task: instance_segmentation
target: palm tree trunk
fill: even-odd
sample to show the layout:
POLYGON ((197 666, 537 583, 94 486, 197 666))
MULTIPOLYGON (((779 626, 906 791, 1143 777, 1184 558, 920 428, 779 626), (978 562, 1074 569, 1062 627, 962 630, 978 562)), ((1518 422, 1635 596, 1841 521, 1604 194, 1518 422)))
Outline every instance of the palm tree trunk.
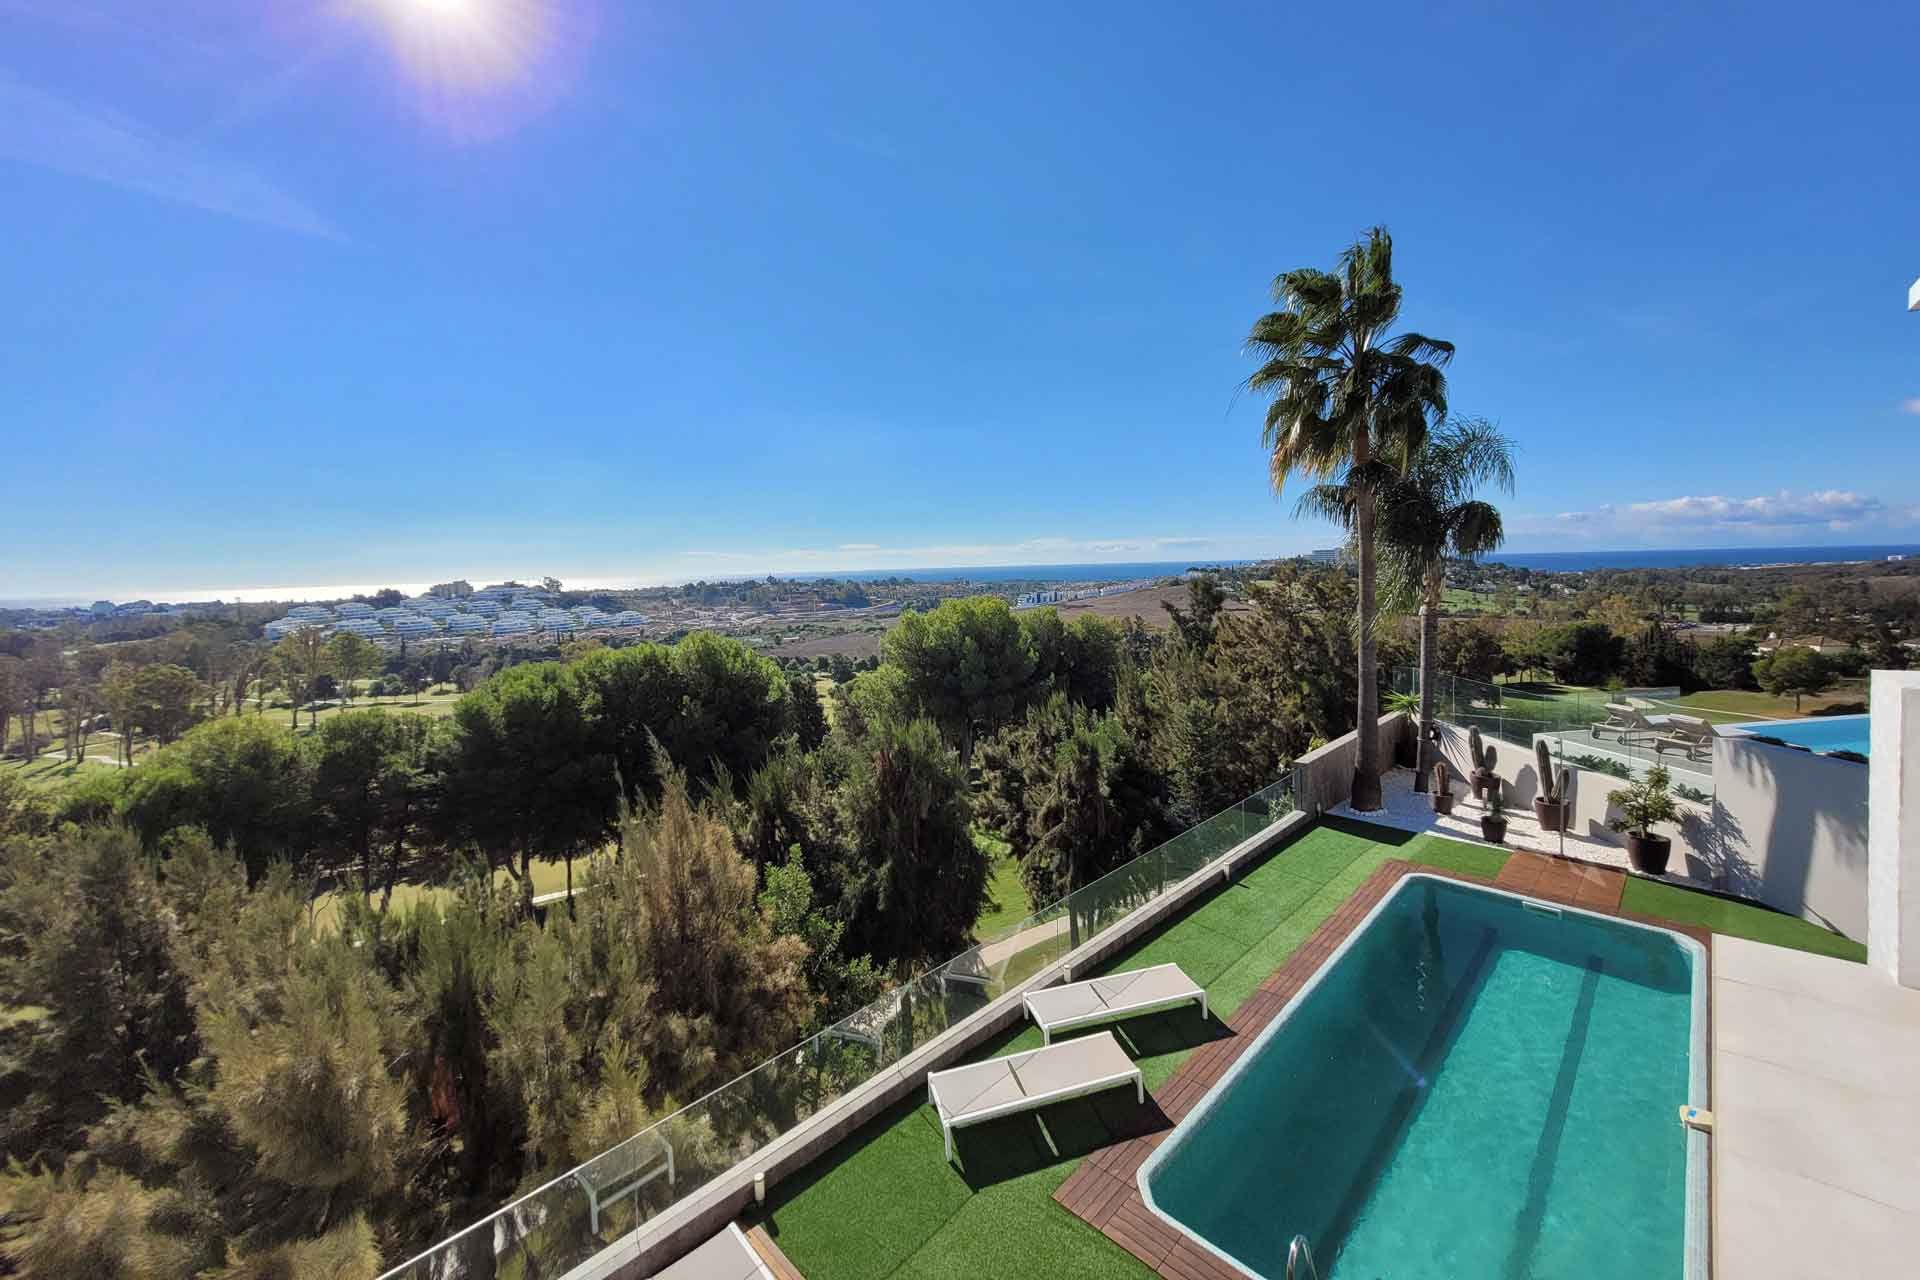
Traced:
MULTIPOLYGON (((1363 485, 1355 498, 1355 532, 1358 554, 1359 597, 1357 609, 1358 688, 1357 693, 1357 755, 1351 795, 1351 807, 1360 813, 1381 808, 1381 793, 1378 742, 1378 702, 1377 659, 1374 630, 1376 583, 1374 547, 1375 496, 1363 485)), ((1365 467, 1369 451, 1364 429, 1356 433, 1354 452, 1355 467, 1365 467)))
POLYGON ((1416 726, 1416 765, 1414 785, 1416 791, 1427 791, 1429 771, 1432 767, 1435 748, 1430 740, 1434 727, 1434 670, 1437 658, 1438 590, 1434 581, 1429 581, 1422 605, 1419 646, 1419 706, 1416 726))

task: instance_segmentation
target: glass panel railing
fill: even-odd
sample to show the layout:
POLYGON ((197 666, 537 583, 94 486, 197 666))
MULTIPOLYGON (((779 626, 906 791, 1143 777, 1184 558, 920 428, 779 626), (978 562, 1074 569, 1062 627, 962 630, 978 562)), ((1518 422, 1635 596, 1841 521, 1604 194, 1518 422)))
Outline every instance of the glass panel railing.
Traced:
POLYGON ((611 1265, 639 1259, 635 1231, 657 1215, 989 1004, 1296 809, 1290 775, 1101 876, 975 947, 889 991, 876 1001, 383 1275, 381 1280, 464 1280, 510 1276, 555 1276, 594 1257, 611 1265))
MULTIPOLYGON (((1536 738, 1547 741, 1556 764, 1570 764, 1627 781, 1642 778, 1655 763, 1669 769, 1675 794, 1699 804, 1712 802, 1712 729, 1682 706, 1628 694, 1597 694, 1584 691, 1551 692, 1538 687, 1516 690, 1510 686, 1478 682, 1441 673, 1434 677, 1434 716, 1531 753, 1536 738)), ((1417 689, 1417 676, 1409 668, 1399 668, 1393 676, 1394 688, 1417 689)))

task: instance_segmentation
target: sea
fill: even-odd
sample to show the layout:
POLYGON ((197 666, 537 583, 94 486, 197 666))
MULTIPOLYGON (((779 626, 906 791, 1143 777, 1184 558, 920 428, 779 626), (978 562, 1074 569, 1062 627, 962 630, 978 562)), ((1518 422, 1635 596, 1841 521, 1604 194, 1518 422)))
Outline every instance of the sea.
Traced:
POLYGON ((1546 572, 1576 572, 1604 569, 1683 568, 1699 566, 1768 567, 1772 566, 1880 561, 1892 557, 1920 557, 1920 544, 1891 544, 1885 545, 1606 550, 1570 552, 1500 553, 1487 558, 1488 562, 1546 572))
POLYGON ((896 578, 927 582, 1111 582, 1182 575, 1190 569, 1219 569, 1241 567, 1264 562, 1260 560, 1211 560, 1207 561, 1133 562, 992 566, 955 566, 843 571, 831 570, 771 574, 774 578, 812 581, 821 578, 867 582, 896 578))
MULTIPOLYGON (((1761 566, 1878 561, 1893 556, 1920 557, 1920 544, 1601 550, 1585 551, 1497 553, 1486 562, 1546 572, 1575 572, 1605 569, 1677 568, 1700 566, 1761 566)), ((781 579, 825 577, 861 581, 903 578, 934 582, 973 581, 979 582, 1034 581, 1059 582, 1112 581, 1180 575, 1191 569, 1239 567, 1264 562, 1257 560, 1153 562, 912 568, 772 575, 781 579)))
MULTIPOLYGON (((1603 569, 1682 568, 1694 566, 1760 566, 1877 561, 1896 556, 1920 558, 1920 544, 1652 549, 1501 553, 1489 561, 1538 571, 1573 572, 1603 569)), ((785 580, 841 579, 866 582, 894 578, 933 582, 1115 582, 1179 576, 1191 569, 1222 569, 1256 564, 1266 559, 920 567, 775 573, 770 576, 785 580)), ((409 595, 425 590, 425 583, 378 583, 365 585, 229 589, 205 588, 187 592, 147 592, 146 597, 163 602, 214 599, 264 601, 334 600, 373 592, 391 584, 409 595)), ((84 605, 95 597, 0 597, 0 608, 40 608, 84 605)), ((615 587, 612 579, 593 583, 594 588, 615 587)), ((726 575, 729 580, 757 575, 726 575)))

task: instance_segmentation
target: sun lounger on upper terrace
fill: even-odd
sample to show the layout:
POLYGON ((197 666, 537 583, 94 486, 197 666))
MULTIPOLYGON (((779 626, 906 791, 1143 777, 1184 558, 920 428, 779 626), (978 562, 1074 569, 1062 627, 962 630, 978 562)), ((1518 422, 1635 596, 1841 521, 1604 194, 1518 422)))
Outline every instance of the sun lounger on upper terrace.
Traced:
POLYGON ((1143 1076, 1110 1031, 929 1074, 927 1079, 930 1098, 939 1116, 948 1161, 954 1157, 953 1129, 1092 1094, 1129 1082, 1135 1084, 1138 1100, 1144 1104, 1143 1076))
POLYGON ((1671 748, 1685 752, 1689 761, 1711 753, 1715 734, 1711 723, 1703 719, 1678 715, 1666 716, 1661 735, 1655 742, 1656 755, 1671 748))
POLYGON ((1615 734, 1623 744, 1651 741, 1663 732, 1662 726, 1651 721, 1640 708, 1629 703, 1606 703, 1606 718, 1592 726, 1592 735, 1597 740, 1603 740, 1609 734, 1615 734))
POLYGON ((1208 1016, 1207 992, 1174 964, 1169 963, 1067 985, 1045 988, 1028 993, 1023 999, 1028 1013, 1043 1032, 1043 1039, 1050 1044, 1053 1032, 1139 1015, 1198 1001, 1204 1017, 1208 1016))

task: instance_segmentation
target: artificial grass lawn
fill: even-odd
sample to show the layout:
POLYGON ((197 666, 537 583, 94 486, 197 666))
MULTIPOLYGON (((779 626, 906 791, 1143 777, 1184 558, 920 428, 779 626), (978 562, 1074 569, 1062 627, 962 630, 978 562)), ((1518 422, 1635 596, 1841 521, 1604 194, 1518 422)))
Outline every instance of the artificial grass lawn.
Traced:
MULTIPOLYGON (((1129 1092, 1117 1091, 956 1132, 956 1145, 964 1170, 945 1162, 939 1124, 923 1098, 907 1100, 870 1123, 799 1177, 775 1188, 765 1225, 808 1280, 879 1280, 883 1277, 1031 1277, 1037 1280, 1148 1275, 1132 1256, 1050 1200, 1053 1192, 1085 1155, 1116 1140, 1139 1114, 1129 1092)), ((1204 1021, 1193 1007, 1128 1021, 1112 1028, 1141 1065, 1149 1091, 1164 1083, 1195 1048, 1222 1032, 1224 1020, 1390 856, 1492 877, 1506 861, 1506 851, 1328 819, 1106 966, 1109 972, 1174 961, 1208 989, 1215 1021, 1204 1021)), ((1040 1046, 1040 1032, 1025 1025, 1003 1036, 979 1056, 993 1056, 1040 1046)))
POLYGON ((1794 916, 1658 882, 1629 877, 1624 887, 1621 904, 1622 910, 1681 923, 1697 925, 1718 933, 1864 963, 1867 953, 1865 945, 1794 916))

